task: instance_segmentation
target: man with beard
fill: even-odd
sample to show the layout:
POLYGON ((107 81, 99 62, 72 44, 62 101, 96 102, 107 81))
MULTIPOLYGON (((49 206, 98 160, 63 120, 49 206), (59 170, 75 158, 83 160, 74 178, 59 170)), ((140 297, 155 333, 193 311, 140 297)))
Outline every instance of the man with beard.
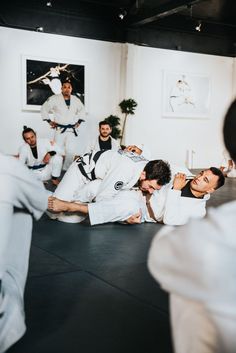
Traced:
POLYGON ((86 153, 87 153, 104 150, 118 150, 120 147, 118 143, 111 135, 112 131, 112 127, 109 122, 108 122, 104 120, 99 122, 99 135, 97 138, 90 142, 86 149, 86 153))
MULTIPOLYGON (((116 151, 109 150, 107 151, 99 151, 94 154, 87 154, 75 161, 64 176, 61 182, 54 193, 54 197, 61 200, 71 202, 75 201, 86 202, 98 201, 111 199, 120 194, 120 191, 129 190, 135 187, 146 193, 150 194, 159 189, 170 181, 171 175, 170 167, 167 162, 160 160, 155 160, 149 161, 142 156, 134 152, 120 150, 116 151)), ((81 221, 81 217, 76 215, 72 215, 65 213, 62 215, 56 215, 56 219, 66 222, 71 222, 75 223, 81 221)))
POLYGON ((46 138, 38 138, 35 131, 31 127, 24 126, 22 136, 25 142, 20 148, 19 153, 19 160, 29 168, 33 172, 37 179, 45 182, 51 179, 53 185, 58 185, 61 172, 62 168, 64 151, 55 143, 46 138))

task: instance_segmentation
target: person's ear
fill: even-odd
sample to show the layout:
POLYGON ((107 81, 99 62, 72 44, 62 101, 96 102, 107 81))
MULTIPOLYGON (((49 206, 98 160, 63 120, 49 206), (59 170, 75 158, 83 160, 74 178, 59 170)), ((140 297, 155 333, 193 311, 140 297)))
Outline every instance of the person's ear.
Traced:
POLYGON ((205 193, 209 194, 213 193, 215 190, 216 189, 212 188, 210 189, 205 193))
POLYGON ((146 172, 144 171, 142 171, 139 179, 141 181, 146 180, 146 172))

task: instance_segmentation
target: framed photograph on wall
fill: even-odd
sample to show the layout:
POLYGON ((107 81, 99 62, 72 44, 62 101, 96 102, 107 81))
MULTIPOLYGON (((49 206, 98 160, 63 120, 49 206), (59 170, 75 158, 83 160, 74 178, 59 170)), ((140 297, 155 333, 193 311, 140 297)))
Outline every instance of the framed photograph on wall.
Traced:
POLYGON ((84 63, 72 62, 69 60, 59 60, 42 58, 26 56, 22 56, 22 77, 23 87, 22 110, 39 111, 42 105, 51 95, 61 93, 61 86, 63 81, 68 80, 72 83, 73 90, 72 94, 76 95, 85 105, 87 111, 87 97, 85 80, 86 68, 84 63))
POLYGON ((163 100, 162 98, 163 110, 162 108, 163 117, 183 118, 194 119, 205 119, 209 118, 210 110, 210 77, 207 75, 195 74, 184 72, 170 72, 164 71, 163 74, 163 100))

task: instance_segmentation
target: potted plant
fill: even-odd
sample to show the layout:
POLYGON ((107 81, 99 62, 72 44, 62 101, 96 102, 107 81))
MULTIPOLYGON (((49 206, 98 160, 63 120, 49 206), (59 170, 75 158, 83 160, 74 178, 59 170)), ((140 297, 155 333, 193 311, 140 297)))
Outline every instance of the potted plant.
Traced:
POLYGON ((127 116, 129 115, 133 115, 136 107, 137 107, 137 103, 134 99, 130 98, 129 99, 125 99, 120 102, 119 106, 121 110, 121 111, 124 115, 124 120, 121 135, 121 145, 123 141, 125 128, 126 124, 127 116))

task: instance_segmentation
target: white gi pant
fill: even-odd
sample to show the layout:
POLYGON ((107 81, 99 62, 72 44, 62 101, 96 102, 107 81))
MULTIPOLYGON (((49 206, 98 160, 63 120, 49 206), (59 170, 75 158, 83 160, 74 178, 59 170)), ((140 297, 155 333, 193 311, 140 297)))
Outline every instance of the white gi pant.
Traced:
POLYGON ((125 221, 131 216, 141 211, 142 217, 142 222, 146 221, 155 222, 149 217, 146 205, 145 198, 142 193, 138 190, 123 190, 113 198, 92 203, 88 204, 89 216, 91 225, 101 224, 109 222, 125 221))
POLYGON ((14 158, 4 156, 0 155, 0 222, 1 226, 0 249, 0 278, 1 282, 0 305, 0 353, 4 352, 13 344, 22 337, 26 329, 25 323, 24 306, 23 298, 26 279, 28 271, 28 263, 31 240, 32 222, 32 214, 37 220, 47 206, 47 193, 42 184, 33 177, 27 168, 14 158))
POLYGON ((52 178, 52 176, 57 178, 60 177, 61 172, 62 168, 63 160, 62 156, 58 155, 55 155, 51 157, 49 163, 44 167, 36 170, 32 169, 33 174, 37 177, 37 179, 42 181, 46 181, 52 178))
POLYGON ((78 139, 79 137, 74 134, 72 129, 68 129, 63 133, 61 133, 61 129, 57 129, 55 132, 55 141, 65 152, 65 157, 63 167, 64 170, 67 170, 73 162, 75 155, 79 154, 78 153, 78 139))
MULTIPOLYGON (((60 183, 57 187, 55 191, 53 196, 54 196, 61 200, 66 201, 72 202, 78 200, 81 202, 92 202, 96 195, 102 180, 98 179, 91 181, 81 174, 81 173, 76 162, 73 162, 69 169, 62 179, 60 183), (77 190, 80 191, 80 195, 78 196, 77 190), (89 184, 89 188, 85 186, 89 184)), ((79 213, 75 213, 71 214, 62 212, 56 214, 46 211, 50 218, 69 223, 75 223, 83 221, 87 217, 84 215, 79 213)))

